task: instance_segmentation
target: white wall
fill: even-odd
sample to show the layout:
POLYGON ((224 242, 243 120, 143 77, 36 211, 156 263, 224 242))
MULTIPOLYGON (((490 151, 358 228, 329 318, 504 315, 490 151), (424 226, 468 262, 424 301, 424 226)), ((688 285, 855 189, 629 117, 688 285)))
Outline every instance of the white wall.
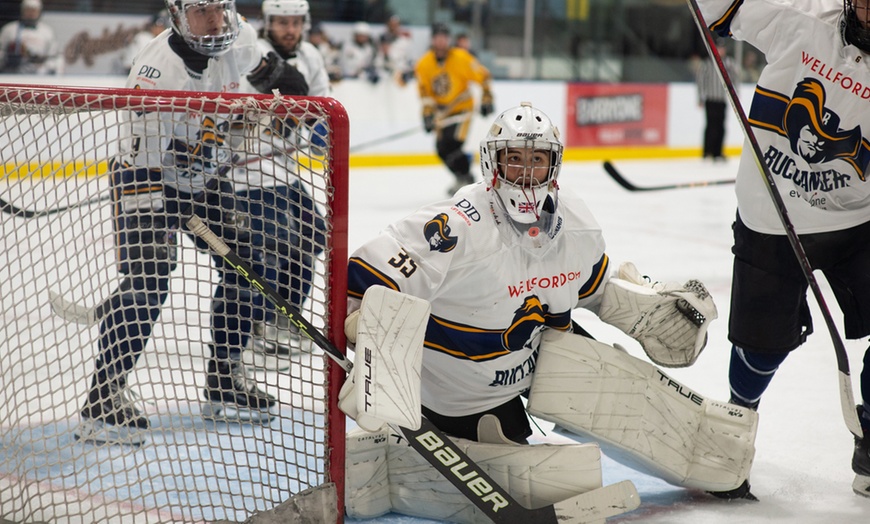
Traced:
MULTIPOLYGON (((396 154, 406 155, 411 154, 431 155, 434 150, 434 137, 422 132, 420 103, 415 82, 402 87, 385 80, 373 85, 364 80, 345 80, 335 84, 333 96, 345 106, 350 118, 351 147, 356 147, 418 127, 419 132, 407 137, 359 149, 357 153, 371 155, 396 154)), ((564 82, 550 81, 496 81, 493 85, 497 111, 517 105, 523 101, 530 101, 550 116, 561 129, 566 129, 567 86, 564 82)), ((670 84, 668 99, 668 147, 680 149, 700 147, 703 129, 703 113, 697 102, 694 84, 670 84)), ((94 87, 122 87, 125 79, 119 76, 71 75, 51 77, 0 75, 0 83, 29 84, 43 84, 94 87)), ((477 115, 467 145, 468 152, 476 152, 479 142, 485 135, 492 117, 483 118, 477 115)), ((739 147, 743 144, 742 132, 732 111, 728 113, 726 146, 739 147)), ((740 90, 744 105, 750 101, 754 85, 743 85, 740 90)))

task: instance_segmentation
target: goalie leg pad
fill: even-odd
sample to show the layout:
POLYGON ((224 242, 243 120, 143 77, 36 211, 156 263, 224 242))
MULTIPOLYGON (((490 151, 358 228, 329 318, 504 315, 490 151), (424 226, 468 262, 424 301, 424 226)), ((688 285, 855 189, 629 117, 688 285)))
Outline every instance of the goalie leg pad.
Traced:
MULTIPOLYGON (((351 517, 368 518, 380 516, 390 511, 411 516, 473 524, 491 521, 402 438, 386 428, 372 434, 356 428, 347 435, 346 513, 351 517)), ((597 444, 543 445, 483 444, 463 439, 452 439, 454 443, 476 462, 522 505, 528 508, 538 508, 602 487, 600 450, 597 444)))
POLYGON ((757 430, 757 413, 748 409, 705 398, 666 375, 656 367, 607 345, 581 336, 548 330, 542 342, 528 404, 529 413, 596 440, 608 451, 615 447, 613 458, 676 485, 712 491, 726 491, 736 488, 748 477, 755 451, 754 443, 757 430))

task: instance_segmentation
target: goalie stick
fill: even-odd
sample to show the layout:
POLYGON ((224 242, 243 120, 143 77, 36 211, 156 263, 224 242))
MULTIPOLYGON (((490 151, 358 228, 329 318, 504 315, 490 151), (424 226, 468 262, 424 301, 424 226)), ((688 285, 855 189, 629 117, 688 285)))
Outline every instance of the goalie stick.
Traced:
MULTIPOLYGON (((498 523, 532 522, 536 523, 581 522, 605 518, 638 508, 640 501, 636 489, 630 481, 624 481, 578 495, 551 505, 532 510, 522 506, 515 500, 442 432, 424 417, 418 430, 399 426, 394 428, 408 440, 409 444, 492 521, 498 523)), ((277 311, 283 314, 298 328, 300 333, 310 339, 349 374, 354 364, 256 272, 197 216, 192 216, 187 222, 189 230, 203 240, 241 276, 275 305, 277 311)))
POLYGON ((605 160, 603 164, 604 169, 619 185, 628 190, 633 192, 640 191, 651 191, 677 189, 718 185, 733 184, 737 181, 734 179, 730 179, 710 181, 678 183, 655 186, 649 186, 641 187, 635 185, 622 176, 621 174, 609 160, 605 160))
POLYGON ((709 54, 716 64, 720 79, 727 92, 732 108, 737 116, 743 132, 751 146, 754 158, 767 187, 770 196, 798 262, 822 313, 832 340, 837 360, 841 407, 846 427, 859 439, 863 437, 863 433, 858 416, 851 382, 849 361, 844 343, 816 279, 812 267, 791 221, 786 207, 769 167, 763 160, 764 156, 754 132, 751 128, 745 113, 716 46, 696 0, 686 0, 709 54))

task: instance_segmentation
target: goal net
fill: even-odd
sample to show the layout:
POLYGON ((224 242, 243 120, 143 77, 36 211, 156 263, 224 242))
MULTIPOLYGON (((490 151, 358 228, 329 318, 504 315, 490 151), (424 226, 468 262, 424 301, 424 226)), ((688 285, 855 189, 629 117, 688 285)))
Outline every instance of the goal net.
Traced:
POLYGON ((198 93, 0 85, 0 304, 0 522, 156 522, 245 521, 325 485, 335 496, 330 509, 342 513, 345 417, 335 405, 344 372, 232 268, 187 230, 186 218, 195 213, 337 347, 344 348, 346 270, 348 121, 344 108, 333 99, 198 93))

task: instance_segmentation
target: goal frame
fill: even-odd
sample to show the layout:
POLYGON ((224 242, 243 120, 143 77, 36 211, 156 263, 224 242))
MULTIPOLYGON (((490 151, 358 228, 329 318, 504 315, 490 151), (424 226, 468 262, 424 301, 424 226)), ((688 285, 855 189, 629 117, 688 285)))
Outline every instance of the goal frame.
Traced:
MULTIPOLYGON (((23 104, 49 105, 74 111, 78 109, 123 111, 125 107, 150 108, 160 111, 175 109, 212 112, 223 104, 237 100, 255 101, 261 109, 278 112, 278 117, 291 112, 282 101, 291 100, 302 108, 311 103, 322 108, 331 137, 324 157, 330 171, 330 211, 327 217, 330 225, 329 257, 326 266, 328 322, 323 331, 332 344, 345 351, 346 345, 343 323, 346 313, 348 219, 349 119, 345 108, 336 99, 328 97, 282 97, 278 95, 150 90, 21 84, 0 84, 0 111, 8 104, 23 104)), ((336 487, 339 522, 343 522, 344 503, 345 447, 346 417, 337 407, 339 391, 345 379, 345 371, 330 359, 324 357, 328 384, 326 388, 328 411, 326 415, 326 442, 328 447, 325 458, 326 483, 334 483, 336 487)), ((38 165, 30 165, 17 173, 18 177, 52 175, 38 165)), ((0 164, 1 179, 9 168, 0 164)))

